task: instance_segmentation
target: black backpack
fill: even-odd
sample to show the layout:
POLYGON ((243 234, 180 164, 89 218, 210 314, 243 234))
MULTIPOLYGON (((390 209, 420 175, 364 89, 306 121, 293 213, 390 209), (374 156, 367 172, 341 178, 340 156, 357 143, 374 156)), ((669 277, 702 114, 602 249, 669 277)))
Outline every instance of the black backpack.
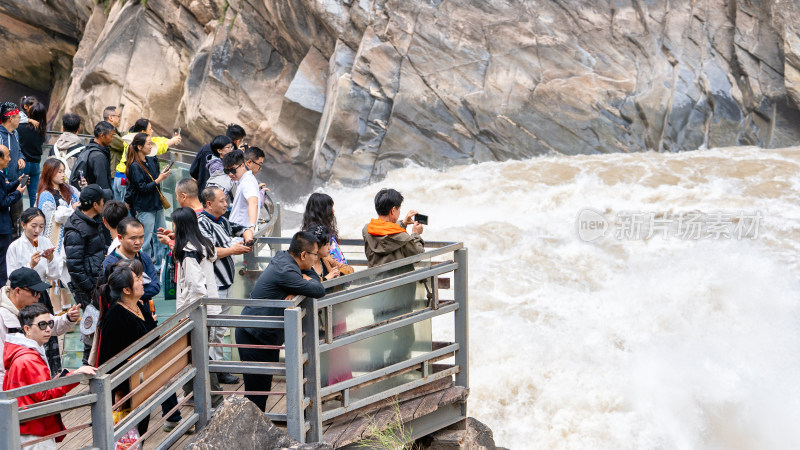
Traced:
POLYGON ((78 155, 72 167, 69 183, 79 191, 82 189, 81 181, 81 177, 85 178, 88 172, 88 160, 92 151, 97 151, 100 149, 92 148, 84 148, 78 155))

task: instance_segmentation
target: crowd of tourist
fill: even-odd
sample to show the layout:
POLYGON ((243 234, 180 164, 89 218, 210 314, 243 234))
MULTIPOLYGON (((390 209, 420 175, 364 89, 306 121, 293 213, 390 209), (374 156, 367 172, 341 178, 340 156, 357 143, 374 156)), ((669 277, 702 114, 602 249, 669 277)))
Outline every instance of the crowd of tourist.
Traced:
MULTIPOLYGON (((264 163, 265 152, 244 142, 246 131, 234 123, 198 151, 187 178, 176 181, 173 206, 161 190, 172 172, 155 158, 182 141, 179 132, 171 137, 155 136, 150 120, 141 117, 126 132, 121 130, 120 108, 108 106, 92 129, 93 138, 86 143, 77 134, 84 128, 80 116, 68 112, 61 117, 61 134, 46 156, 47 106, 32 97, 24 97, 20 107, 10 101, 0 104, 0 352, 0 385, 6 390, 69 374, 61 369, 62 357, 58 339, 81 322, 83 366, 74 372, 88 374, 156 327, 158 320, 153 300, 161 291, 166 257, 174 259, 178 310, 202 297, 231 298, 235 281, 235 257, 251 252, 267 187, 256 178, 264 163), (170 208, 172 228, 167 230, 165 213, 170 208), (30 208, 23 208, 23 196, 27 190, 30 208)), ((322 281, 353 273, 339 245, 333 198, 316 192, 308 198, 301 229, 293 235, 288 250, 277 252, 256 282, 249 298, 286 299, 300 294, 316 298, 326 295, 322 281)), ((399 220, 403 196, 393 189, 382 189, 374 199, 377 216, 364 229, 365 251, 370 267, 424 251, 421 224, 414 221, 414 210, 399 220), (405 229, 413 224, 411 235, 405 229)), ((282 329, 238 328, 232 333, 242 361, 278 361, 278 350, 249 347, 245 345, 282 345, 284 338, 282 329)), ((64 430, 59 417, 53 416, 22 424, 20 432, 26 442, 64 430)), ((71 385, 19 398, 20 407, 58 397, 75 387, 71 385)), ((244 374, 245 391, 262 392, 271 390, 271 376, 244 374)), ((333 356, 327 382, 332 383, 352 377, 348 364, 333 356)), ((222 373, 211 375, 212 390, 220 390, 219 385, 240 382, 234 374, 222 373)), ((245 306, 242 315, 282 316, 280 309, 245 306)), ((208 342, 220 344, 229 331, 226 327, 210 328, 208 342)), ((336 336, 347 331, 345 318, 334 312, 333 332, 336 336)), ((165 430, 172 430, 181 420, 180 411, 166 416, 165 430)), ((174 394, 162 404, 162 414, 168 415, 179 402, 174 394)), ((223 360, 223 346, 210 346, 209 358, 223 360)), ((125 382, 114 391, 115 403, 130 391, 125 382)), ((209 306, 208 314, 230 314, 230 307, 209 306)), ((34 444, 31 448, 55 448, 56 438, 34 444)), ((266 395, 246 396, 264 410, 266 395)), ((137 429, 143 434, 149 426, 145 418, 137 429)), ((213 407, 222 399, 212 396, 213 407)))

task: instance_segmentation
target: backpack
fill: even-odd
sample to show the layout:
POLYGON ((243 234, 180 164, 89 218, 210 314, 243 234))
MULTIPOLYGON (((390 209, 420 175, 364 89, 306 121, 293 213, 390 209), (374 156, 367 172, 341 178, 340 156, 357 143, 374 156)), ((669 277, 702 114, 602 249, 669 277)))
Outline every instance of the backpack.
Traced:
POLYGON ((81 177, 86 178, 88 171, 88 160, 92 151, 97 151, 100 149, 90 148, 81 151, 78 155, 73 166, 72 166, 69 180, 69 184, 76 188, 79 192, 82 188, 81 181, 81 177))
POLYGON ((71 174, 71 167, 73 166, 75 158, 85 147, 84 145, 77 145, 63 151, 56 146, 58 145, 53 145, 53 158, 59 159, 65 166, 65 175, 68 180, 71 174))

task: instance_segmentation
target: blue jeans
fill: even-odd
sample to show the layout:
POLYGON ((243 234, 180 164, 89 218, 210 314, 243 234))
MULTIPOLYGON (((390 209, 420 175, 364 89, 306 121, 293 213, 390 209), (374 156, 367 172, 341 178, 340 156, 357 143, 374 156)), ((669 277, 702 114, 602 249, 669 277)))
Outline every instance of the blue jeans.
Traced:
POLYGON ((164 211, 163 209, 158 211, 142 212, 136 212, 136 218, 143 224, 144 230, 144 242, 141 251, 151 256, 152 260, 157 269, 160 266, 165 254, 164 248, 165 246, 158 241, 155 231, 160 227, 165 229, 166 225, 164 211))
POLYGON ((115 176, 113 180, 112 187, 113 194, 114 196, 114 200, 124 202, 126 191, 127 186, 121 184, 123 179, 115 176))
POLYGON ((29 196, 30 206, 35 206, 36 194, 38 187, 41 171, 41 167, 39 163, 26 162, 26 166, 23 170, 23 173, 29 175, 30 179, 27 190, 28 196, 29 196))

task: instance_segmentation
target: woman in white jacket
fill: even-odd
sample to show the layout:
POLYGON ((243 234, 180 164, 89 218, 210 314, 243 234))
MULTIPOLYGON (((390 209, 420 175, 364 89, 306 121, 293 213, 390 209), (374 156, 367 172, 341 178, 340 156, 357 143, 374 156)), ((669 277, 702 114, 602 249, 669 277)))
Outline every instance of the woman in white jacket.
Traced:
POLYGON ((21 216, 21 224, 24 231, 22 236, 10 244, 6 256, 7 270, 8 274, 21 267, 28 267, 35 270, 42 280, 49 282, 58 280, 63 262, 62 258, 49 238, 43 234, 45 227, 45 215, 37 208, 33 207, 24 211, 21 216))
MULTIPOLYGON (((198 225, 196 212, 188 207, 183 207, 174 210, 171 214, 174 236, 174 245, 172 253, 176 263, 177 281, 177 311, 202 297, 218 298, 217 284, 213 264, 217 257, 216 250, 212 241, 201 233, 198 225)), ((209 332, 209 344, 222 343, 223 334, 217 331, 218 327, 210 327, 209 332)), ((222 346, 211 346, 209 350, 210 359, 219 360, 223 358, 222 346)), ((210 377, 211 389, 215 391, 221 390, 216 374, 212 373, 210 377)), ((207 314, 221 314, 221 305, 208 305, 207 314)), ((211 395, 212 407, 216 408, 222 401, 222 396, 218 394, 211 395)), ((191 389, 186 386, 183 390, 188 393, 191 389)))
MULTIPOLYGON (((173 210, 171 217, 175 239, 173 255, 177 265, 177 310, 202 297, 214 297, 218 295, 213 265, 216 258, 216 250, 212 242, 200 232, 196 214, 191 208, 185 207, 173 210)), ((218 304, 208 307, 208 314, 219 314, 221 308, 218 304)))
MULTIPOLYGON (((24 233, 17 239, 10 244, 6 254, 6 264, 9 278, 13 271, 22 267, 32 268, 44 282, 50 283, 58 280, 61 274, 63 263, 62 257, 48 237, 43 234, 46 225, 44 213, 34 206, 23 211, 20 221, 24 233)), ((53 374, 61 370, 61 359, 58 339, 55 335, 44 345, 53 374)), ((51 314, 67 312, 68 308, 62 309, 59 305, 59 310, 55 312, 47 291, 43 291, 39 297, 39 302, 44 304, 51 314)))

